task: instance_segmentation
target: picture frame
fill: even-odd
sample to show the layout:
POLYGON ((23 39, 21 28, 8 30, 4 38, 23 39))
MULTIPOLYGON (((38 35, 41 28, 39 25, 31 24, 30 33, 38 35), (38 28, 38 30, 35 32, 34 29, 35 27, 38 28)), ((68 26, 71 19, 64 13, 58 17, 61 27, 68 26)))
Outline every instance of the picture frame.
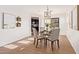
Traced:
POLYGON ((19 17, 16 17, 16 21, 21 21, 21 17, 17 16, 19 17))
POLYGON ((16 23, 16 27, 21 27, 21 23, 16 23))

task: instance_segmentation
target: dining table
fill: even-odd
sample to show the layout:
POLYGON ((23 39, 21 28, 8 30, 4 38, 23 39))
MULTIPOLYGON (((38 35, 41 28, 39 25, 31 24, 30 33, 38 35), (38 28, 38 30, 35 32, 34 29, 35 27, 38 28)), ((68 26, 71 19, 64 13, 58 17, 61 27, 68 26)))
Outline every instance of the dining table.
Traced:
POLYGON ((49 31, 45 30, 41 31, 41 32, 44 38, 44 47, 47 47, 47 40, 49 35, 49 31))

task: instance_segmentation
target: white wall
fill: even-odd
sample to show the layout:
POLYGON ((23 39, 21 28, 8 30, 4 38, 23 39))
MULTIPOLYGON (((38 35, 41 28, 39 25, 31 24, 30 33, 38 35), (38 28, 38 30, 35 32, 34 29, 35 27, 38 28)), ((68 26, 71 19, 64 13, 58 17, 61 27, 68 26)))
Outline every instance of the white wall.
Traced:
POLYGON ((30 18, 26 15, 28 14, 24 15, 26 14, 23 15, 23 13, 21 7, 17 6, 0 6, 0 46, 2 46, 9 43, 16 41, 29 36, 31 35, 30 32, 30 27, 29 29, 30 25, 30 18), (21 27, 17 27, 13 29, 2 29, 2 28, 1 24, 2 26, 2 21, 1 17, 2 19, 1 14, 3 12, 10 13, 16 16, 20 16, 22 21, 21 22, 22 26, 21 24, 21 27))
POLYGON ((71 26, 69 20, 70 22, 71 17, 70 19, 71 15, 70 16, 71 12, 72 11, 68 12, 67 17, 67 33, 66 34, 70 42, 76 53, 79 53, 79 31, 75 29, 77 28, 74 26, 78 26, 76 25, 77 23, 77 10, 75 9, 73 9, 73 15, 74 13, 73 19, 74 23, 72 24, 74 25, 73 29, 69 26, 71 26))
POLYGON ((0 12, 0 30, 2 27, 2 14, 0 12))
POLYGON ((67 31, 67 36, 70 42, 76 53, 79 53, 79 31, 74 30, 70 29, 68 30, 67 31))
POLYGON ((23 24, 22 27, 20 27, 12 29, 0 29, 0 46, 13 42, 21 39, 25 37, 31 36, 30 35, 29 30, 28 26, 29 27, 29 23, 25 21, 26 23, 23 22, 24 26, 23 24), (26 24, 27 26, 25 26, 26 24), (3 43, 3 44, 2 45, 2 43, 3 43))

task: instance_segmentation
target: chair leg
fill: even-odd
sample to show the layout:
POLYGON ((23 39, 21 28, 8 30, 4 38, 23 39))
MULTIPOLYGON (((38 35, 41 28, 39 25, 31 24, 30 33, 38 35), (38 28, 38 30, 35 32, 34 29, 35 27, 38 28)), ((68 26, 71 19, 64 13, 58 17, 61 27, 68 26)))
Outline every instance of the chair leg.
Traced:
POLYGON ((40 39, 40 44, 42 47, 42 39, 40 39))
POLYGON ((42 40, 40 38, 40 43, 42 43, 42 40))
POLYGON ((53 41, 51 41, 51 46, 53 52, 53 41))
POLYGON ((59 40, 57 40, 57 43, 59 49, 59 40))
POLYGON ((35 37, 34 40, 34 44, 35 46, 36 39, 35 37))
POLYGON ((37 38, 36 49, 38 45, 38 40, 37 38))
POLYGON ((47 40, 45 38, 44 42, 44 46, 46 49, 47 45, 47 40))
POLYGON ((46 41, 46 48, 47 46, 47 39, 46 41))

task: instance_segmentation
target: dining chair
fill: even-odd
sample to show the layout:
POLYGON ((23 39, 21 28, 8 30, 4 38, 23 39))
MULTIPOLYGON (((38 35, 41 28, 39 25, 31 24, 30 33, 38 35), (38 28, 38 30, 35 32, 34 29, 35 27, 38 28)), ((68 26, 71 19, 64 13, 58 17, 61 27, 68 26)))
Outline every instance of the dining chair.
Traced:
POLYGON ((50 34, 50 35, 47 40, 51 42, 51 47, 53 51, 53 43, 56 42, 57 42, 58 47, 59 49, 59 35, 60 29, 56 29, 52 30, 52 32, 50 34))
POLYGON ((35 44, 37 38, 37 34, 38 34, 36 29, 34 28, 32 28, 33 31, 34 43, 35 44))
POLYGON ((34 46, 36 43, 36 49, 37 47, 39 39, 41 43, 42 39, 44 39, 42 35, 39 35, 39 34, 35 28, 33 28, 33 32, 34 42, 34 46))

